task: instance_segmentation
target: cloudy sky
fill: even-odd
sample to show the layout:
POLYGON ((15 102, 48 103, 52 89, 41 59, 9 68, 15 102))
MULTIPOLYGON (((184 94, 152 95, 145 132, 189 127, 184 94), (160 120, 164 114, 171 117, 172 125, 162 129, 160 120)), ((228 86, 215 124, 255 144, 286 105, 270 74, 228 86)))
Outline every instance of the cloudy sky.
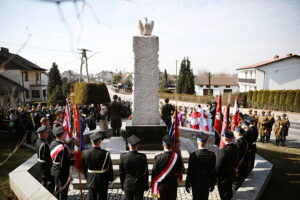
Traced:
POLYGON ((175 73, 175 60, 181 61, 184 56, 189 56, 195 75, 200 69, 215 72, 227 72, 232 73, 239 67, 270 59, 277 53, 280 57, 288 53, 300 54, 300 0, 294 0, 100 0, 86 0, 86 5, 78 0, 76 4, 71 1, 65 1, 58 6, 53 0, 0 0, 0 46, 9 48, 11 52, 17 52, 25 41, 31 36, 26 46, 21 50, 19 54, 42 67, 49 69, 53 61, 57 63, 61 71, 70 69, 79 72, 80 58, 77 49, 82 48, 90 49, 89 70, 92 74, 102 70, 121 71, 133 71, 132 37, 138 34, 137 21, 146 17, 155 21, 153 34, 160 37, 159 66, 161 70, 167 69, 169 73, 175 73))

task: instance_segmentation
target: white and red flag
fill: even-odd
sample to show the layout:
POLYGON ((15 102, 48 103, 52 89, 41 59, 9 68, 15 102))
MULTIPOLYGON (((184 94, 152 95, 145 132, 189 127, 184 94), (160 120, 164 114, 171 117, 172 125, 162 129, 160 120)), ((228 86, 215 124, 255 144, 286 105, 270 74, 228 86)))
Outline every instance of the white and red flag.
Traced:
POLYGON ((66 137, 66 141, 68 141, 72 139, 73 137, 73 132, 71 122, 71 117, 70 102, 68 98, 66 100, 66 105, 64 115, 63 127, 64 129, 67 133, 66 137))
POLYGON ((240 125, 240 117, 239 110, 237 102, 237 96, 235 99, 235 103, 234 105, 232 118, 231 123, 231 131, 234 131, 236 126, 240 125))
POLYGON ((222 106, 221 95, 219 95, 218 98, 216 113, 215 118, 214 125, 213 129, 214 127, 214 129, 218 134, 221 139, 222 123, 222 106))
POLYGON ((222 135, 225 130, 228 130, 229 124, 229 115, 230 107, 230 103, 228 103, 228 104, 225 111, 223 118, 222 128, 221 135, 220 143, 219 148, 223 148, 225 145, 223 140, 222 139, 223 136, 222 135))

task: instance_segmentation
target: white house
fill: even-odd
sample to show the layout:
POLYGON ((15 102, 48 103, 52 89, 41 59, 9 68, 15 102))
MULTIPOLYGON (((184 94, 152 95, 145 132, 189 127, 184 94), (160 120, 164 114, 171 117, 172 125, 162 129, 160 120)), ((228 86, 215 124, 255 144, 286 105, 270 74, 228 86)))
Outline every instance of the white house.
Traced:
POLYGON ((241 67, 237 69, 238 75, 238 81, 240 88, 240 92, 245 92, 251 90, 279 90, 300 89, 300 56, 291 54, 287 54, 286 56, 281 58, 276 54, 273 59, 247 66, 241 67))
POLYGON ((199 76, 196 76, 194 80, 195 80, 195 91, 197 95, 208 95, 209 93, 209 87, 210 89, 210 94, 215 96, 220 94, 229 93, 234 93, 239 91, 239 88, 237 80, 237 75, 211 75, 210 77, 207 75, 203 75, 199 76))
POLYGON ((101 72, 96 74, 95 76, 95 80, 101 82, 103 82, 107 84, 112 84, 112 80, 114 75, 114 73, 110 71, 106 71, 102 70, 101 72))
POLYGON ((19 55, 10 53, 8 49, 2 47, 0 53, 0 64, 2 68, 3 68, 0 73, 0 104, 7 104, 9 103, 13 105, 21 103, 40 101, 46 101, 47 97, 48 75, 44 72, 47 70, 40 67, 27 60, 19 55))

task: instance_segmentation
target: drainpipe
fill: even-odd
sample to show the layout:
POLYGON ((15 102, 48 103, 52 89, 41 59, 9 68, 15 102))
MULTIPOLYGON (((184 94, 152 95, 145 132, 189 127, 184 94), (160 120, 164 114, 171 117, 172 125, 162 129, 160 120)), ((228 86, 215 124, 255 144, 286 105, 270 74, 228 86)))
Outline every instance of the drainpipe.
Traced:
POLYGON ((263 90, 265 90, 265 76, 266 78, 265 74, 266 74, 264 70, 258 69, 256 70, 260 71, 264 73, 263 86, 263 90))

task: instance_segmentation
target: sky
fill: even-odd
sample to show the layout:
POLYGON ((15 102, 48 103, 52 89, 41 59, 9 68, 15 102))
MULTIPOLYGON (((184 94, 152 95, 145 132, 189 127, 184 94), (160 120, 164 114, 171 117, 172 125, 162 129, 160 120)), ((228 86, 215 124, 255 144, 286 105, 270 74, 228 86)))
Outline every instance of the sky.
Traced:
POLYGON ((137 22, 145 17, 155 22, 153 35, 159 36, 159 70, 167 69, 168 73, 175 74, 176 70, 175 64, 177 59, 179 64, 184 57, 189 57, 195 75, 200 71, 210 71, 214 73, 234 73, 236 68, 273 58, 274 55, 284 56, 288 53, 300 55, 300 0, 86 0, 86 4, 79 0, 76 4, 72 1, 64 1, 58 5, 51 0, 0 0, 0 46, 8 48, 13 53, 18 52, 22 56, 43 68, 49 69, 54 61, 58 64, 60 71, 73 70, 79 73, 80 65, 80 55, 78 49, 85 48, 92 51, 87 53, 89 57, 88 64, 90 73, 97 73, 103 70, 116 71, 133 71, 133 56, 132 40, 134 35, 139 35, 137 22), (25 48, 21 49, 26 40, 25 48))

